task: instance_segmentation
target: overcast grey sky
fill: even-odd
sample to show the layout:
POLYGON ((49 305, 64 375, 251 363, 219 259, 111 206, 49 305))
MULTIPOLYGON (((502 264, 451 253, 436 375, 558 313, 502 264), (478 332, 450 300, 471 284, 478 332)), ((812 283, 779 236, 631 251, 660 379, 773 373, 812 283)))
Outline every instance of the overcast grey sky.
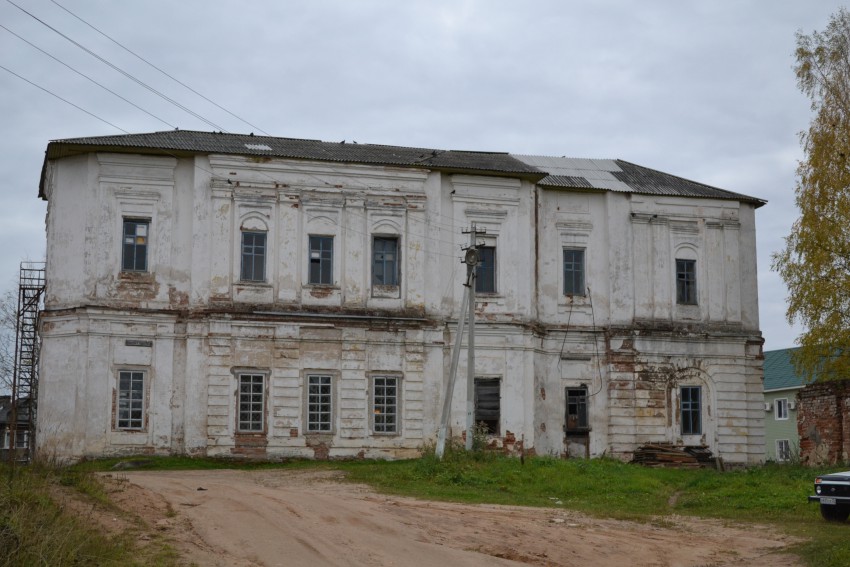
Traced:
POLYGON ((757 212, 760 315, 766 350, 791 347, 799 331, 785 321, 785 286, 769 268, 771 253, 780 249, 796 215, 793 194, 797 161, 802 157, 798 135, 810 122, 809 102, 797 91, 793 70, 796 31, 821 30, 842 3, 828 0, 595 1, 393 0, 276 1, 154 0, 131 2, 99 0, 12 0, 30 16, 7 0, 0 0, 0 67, 0 107, 2 113, 0 149, 0 287, 14 285, 21 259, 43 259, 45 204, 36 197, 45 147, 50 139, 180 129, 267 133, 277 136, 425 147, 597 158, 617 158, 770 201, 757 212), (71 43, 46 24, 206 119, 207 123, 140 86, 71 43), (89 27, 85 21, 227 110, 217 107, 159 73, 89 27), (133 103, 142 111, 31 46, 25 40, 133 103), (110 125, 58 99, 9 71, 92 113, 110 125))

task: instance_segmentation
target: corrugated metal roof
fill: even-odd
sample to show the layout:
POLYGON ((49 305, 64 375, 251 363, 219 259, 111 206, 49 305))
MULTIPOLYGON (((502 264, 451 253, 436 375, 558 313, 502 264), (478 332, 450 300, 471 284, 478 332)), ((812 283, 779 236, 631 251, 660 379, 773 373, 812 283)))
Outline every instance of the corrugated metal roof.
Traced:
POLYGON ((590 181, 583 177, 556 175, 549 175, 537 183, 543 186, 561 187, 584 188, 594 188, 590 181))
POLYGON ((634 192, 647 194, 706 198, 725 199, 751 202, 759 206, 763 205, 765 201, 686 179, 621 160, 616 160, 621 170, 613 173, 616 178, 633 188, 634 192))
POLYGON ((803 378, 797 375, 794 366, 791 361, 791 355, 797 348, 786 349, 764 352, 764 391, 803 387, 806 383, 803 378))
POLYGON ((518 160, 551 174, 537 183, 544 186, 561 187, 587 187, 583 184, 570 184, 570 180, 578 179, 587 181, 591 188, 621 192, 660 195, 723 199, 751 202, 758 206, 763 205, 766 201, 721 189, 641 166, 622 160, 588 159, 549 156, 515 155, 518 160))
POLYGON ((564 182, 566 178, 585 179, 591 188, 623 192, 632 192, 632 188, 615 177, 612 172, 619 172, 620 168, 614 160, 589 159, 548 156, 524 155, 513 155, 519 160, 546 172, 550 175, 539 182, 539 185, 561 187, 586 187, 582 185, 570 185, 564 182))
MULTIPOLYGON (((335 162, 415 167, 457 172, 484 173, 522 177, 546 186, 568 188, 593 189, 631 193, 737 200, 762 205, 765 201, 692 181, 620 160, 570 158, 550 156, 512 155, 507 153, 462 151, 339 142, 325 142, 316 140, 181 130, 171 130, 149 133, 77 138, 52 141, 48 144, 45 161, 94 151, 135 152, 162 155, 221 154, 274 157, 335 162)), ((39 197, 44 197, 43 177, 39 197)))
POLYGON ((518 174, 542 177, 541 171, 514 158, 507 153, 442 150, 381 145, 337 142, 224 133, 174 130, 151 133, 65 139, 50 142, 47 149, 47 160, 87 152, 107 149, 142 150, 163 153, 211 153, 277 157, 338 162, 425 167, 439 169, 482 171, 509 174, 518 174))

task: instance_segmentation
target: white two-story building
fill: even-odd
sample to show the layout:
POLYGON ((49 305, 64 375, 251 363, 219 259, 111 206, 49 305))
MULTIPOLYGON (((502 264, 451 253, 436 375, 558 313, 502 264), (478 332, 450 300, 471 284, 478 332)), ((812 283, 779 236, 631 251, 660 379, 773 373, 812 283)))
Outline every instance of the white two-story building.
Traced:
MULTIPOLYGON (((655 441, 707 446, 728 462, 746 464, 764 459, 761 335, 758 323, 754 213, 763 201, 617 160, 590 160, 341 143, 186 131, 62 140, 48 143, 39 196, 48 201, 45 311, 42 317, 37 443, 40 452, 65 459, 132 453, 283 457, 411 456, 436 438, 467 271, 460 261, 470 236, 462 231, 475 225, 482 259, 476 282, 475 412, 495 443, 551 455, 628 457, 638 445, 655 441)), ((464 434, 466 391, 462 378, 453 395, 451 435, 464 434)), ((459 375, 467 376, 462 353, 459 375)))

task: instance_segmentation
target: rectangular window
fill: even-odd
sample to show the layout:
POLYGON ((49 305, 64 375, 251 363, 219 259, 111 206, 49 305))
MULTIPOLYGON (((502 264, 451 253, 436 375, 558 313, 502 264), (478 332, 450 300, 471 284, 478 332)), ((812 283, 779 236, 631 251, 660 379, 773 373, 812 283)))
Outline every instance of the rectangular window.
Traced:
POLYGON ((479 255, 479 263, 476 269, 475 290, 478 293, 496 293, 496 248, 493 246, 481 246, 477 248, 479 255))
POLYGON ((581 296, 585 296, 584 258, 585 254, 583 249, 563 249, 564 294, 568 296, 574 295, 581 296))
MULTIPOLYGON (((26 429, 18 429, 15 433, 15 449, 25 449, 29 447, 29 431, 26 429)), ((10 449, 11 432, 7 428, 3 433, 2 442, 0 445, 0 449, 10 449)))
POLYGON ((149 229, 150 221, 146 219, 124 219, 123 226, 122 265, 122 271, 127 271, 142 272, 147 271, 147 256, 149 229))
POLYGON ((240 281, 257 282, 261 282, 265 281, 266 239, 267 235, 265 232, 250 232, 242 231, 241 274, 240 281))
POLYGON ((474 421, 477 426, 483 426, 488 434, 498 434, 500 427, 500 381, 498 378, 494 379, 485 379, 475 379, 474 400, 474 421))
POLYGON ((119 371, 118 397, 117 418, 116 427, 121 430, 144 430, 145 392, 145 373, 141 371, 119 371))
POLYGON ((309 275, 308 284, 333 285, 333 275, 332 271, 333 263, 333 237, 325 236, 309 236, 309 275))
POLYGON ((29 430, 17 430, 15 434, 16 439, 15 446, 16 449, 24 449, 29 447, 29 430))
POLYGON ((680 399, 681 405, 681 431, 682 435, 699 435, 702 433, 701 428, 701 386, 683 386, 680 391, 681 395, 680 399))
POLYGON ((785 439, 776 440, 776 460, 780 462, 785 462, 791 460, 791 453, 790 444, 789 440, 785 439))
POLYGON ((398 433, 398 394, 399 378, 396 376, 373 376, 373 399, 374 433, 398 433))
POLYGON ((308 432, 332 432, 332 377, 327 375, 308 375, 308 391, 307 408, 308 412, 307 429, 308 432))
POLYGON ((788 400, 783 398, 784 399, 775 399, 775 409, 776 407, 775 418, 777 420, 788 420, 788 400))
POLYGON ((379 286, 399 286, 399 269, 398 238, 394 237, 374 237, 373 242, 373 257, 372 284, 379 286))
POLYGON ((261 374, 239 374, 238 379, 239 384, 238 397, 238 432, 264 432, 265 418, 264 420, 265 410, 264 389, 265 377, 261 374))
POLYGON ((676 278, 677 304, 697 305, 696 273, 696 260, 676 259, 676 278))
POLYGON ((566 398, 567 414, 566 427, 567 431, 580 431, 588 429, 587 394, 587 388, 568 388, 566 391, 566 398))

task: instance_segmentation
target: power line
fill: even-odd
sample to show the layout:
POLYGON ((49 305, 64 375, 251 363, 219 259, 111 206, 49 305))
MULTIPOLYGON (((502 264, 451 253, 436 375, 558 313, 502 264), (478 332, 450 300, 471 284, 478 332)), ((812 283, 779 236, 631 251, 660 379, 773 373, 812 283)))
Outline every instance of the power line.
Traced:
POLYGON ((73 103, 51 91, 29 80, 9 69, 1 65, 0 68, 4 70, 24 81, 37 88, 66 103, 96 119, 116 129, 128 134, 129 132, 118 126, 73 103))
POLYGON ((141 56, 136 53, 99 29, 57 2, 56 0, 51 0, 51 2, 81 22, 146 64, 190 91, 196 95, 237 119, 243 123, 264 134, 271 136, 268 132, 244 119, 210 99, 141 56))
POLYGON ((227 132, 224 128, 214 123, 168 96, 152 87, 79 43, 23 8, 11 0, 5 0, 9 3, 55 33, 62 37, 77 47, 134 82, 191 115, 209 125, 214 129, 227 132))
POLYGON ((16 37, 74 72, 115 96, 155 119, 172 128, 175 128, 175 125, 171 124, 141 107, 83 73, 44 50, 8 28, 0 23, 0 27, 16 37))

